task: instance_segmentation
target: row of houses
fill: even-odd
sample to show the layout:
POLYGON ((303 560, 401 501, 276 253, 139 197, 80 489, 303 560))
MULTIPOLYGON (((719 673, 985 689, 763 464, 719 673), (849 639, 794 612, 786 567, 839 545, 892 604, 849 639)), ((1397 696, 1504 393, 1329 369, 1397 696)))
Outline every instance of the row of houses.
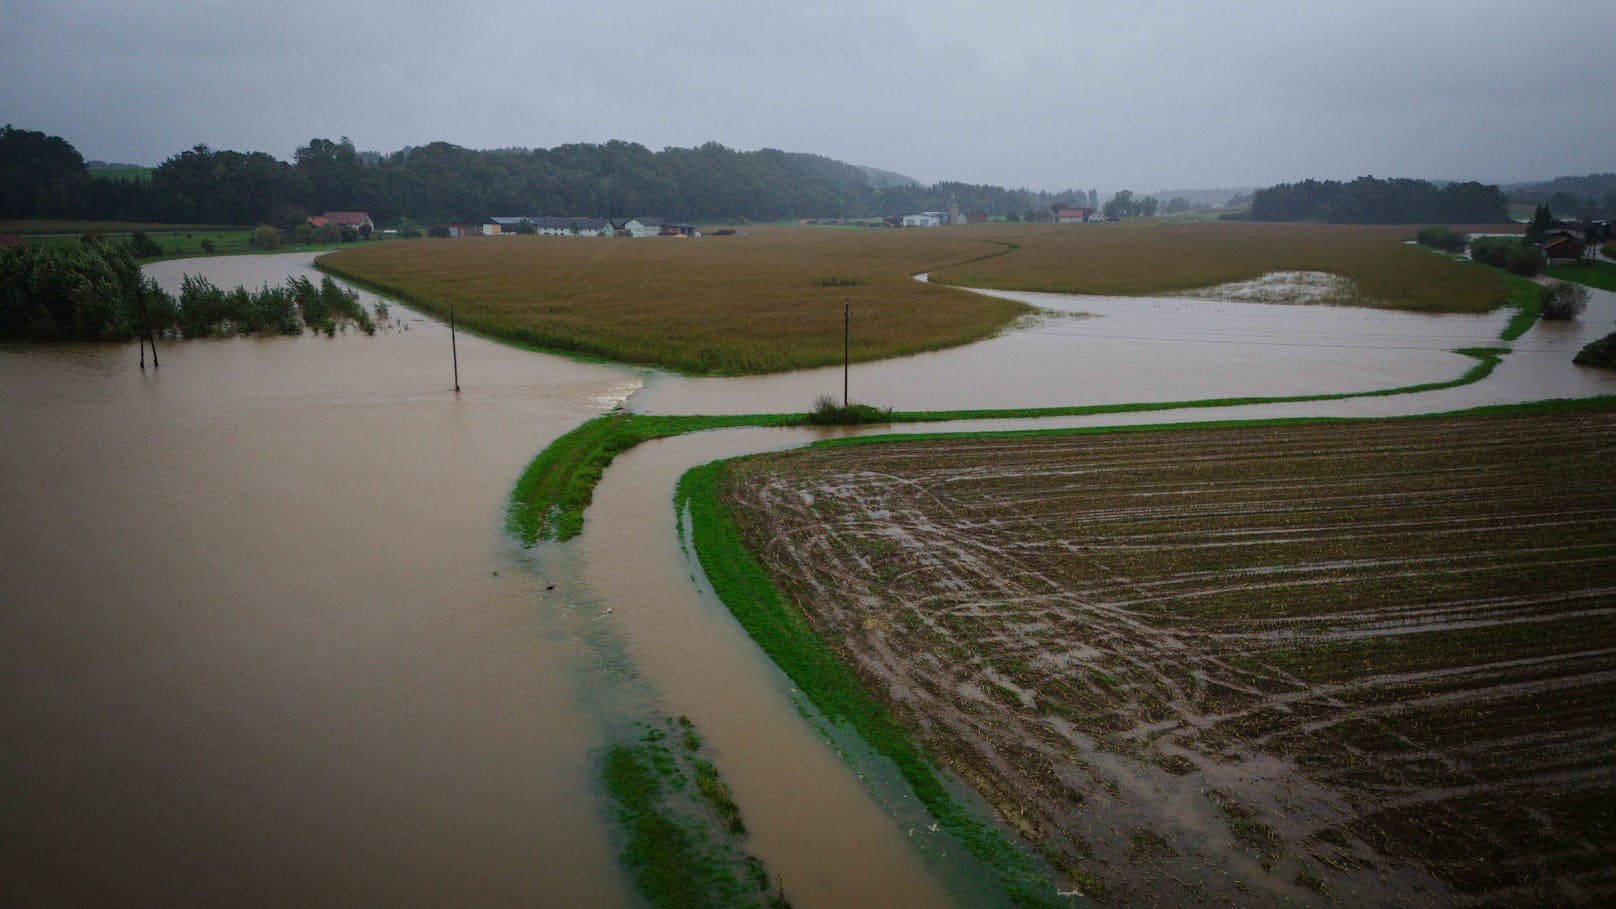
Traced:
POLYGON ((693 225, 665 221, 661 218, 646 217, 608 219, 580 217, 522 216, 496 216, 481 225, 481 233, 485 236, 493 236, 529 233, 545 236, 645 237, 664 236, 699 236, 693 225))
MULTIPOLYGON (((989 220, 988 214, 978 210, 962 215, 957 205, 951 205, 948 211, 930 211, 911 214, 887 220, 888 226, 913 227, 934 227, 953 224, 980 223, 989 220)), ((1098 210, 1084 207, 1071 208, 1058 208, 1053 210, 1053 219, 1058 223, 1100 222, 1106 220, 1098 210)))

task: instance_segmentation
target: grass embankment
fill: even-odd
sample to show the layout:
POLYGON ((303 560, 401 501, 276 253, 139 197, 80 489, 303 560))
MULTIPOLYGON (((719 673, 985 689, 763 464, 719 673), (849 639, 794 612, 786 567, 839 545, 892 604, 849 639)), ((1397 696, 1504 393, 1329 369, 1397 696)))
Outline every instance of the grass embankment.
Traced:
POLYGON ((1291 224, 1137 222, 1133 223, 1062 225, 1026 232, 1013 254, 932 271, 931 280, 952 285, 1010 290, 1127 296, 1178 292, 1255 279, 1275 271, 1322 271, 1350 279, 1356 293, 1334 303, 1437 313, 1486 313, 1504 304, 1509 291, 1494 274, 1406 244, 1415 230, 1407 226, 1350 226, 1291 224))
MULTIPOLYGON (((553 441, 532 460, 514 486, 507 508, 507 530, 529 547, 541 540, 566 541, 581 533, 584 513, 591 501, 594 487, 616 455, 645 441, 705 430, 748 426, 761 427, 802 425, 813 422, 808 414, 766 414, 707 416, 646 415, 616 411, 588 421, 553 441)), ((1469 348, 1456 351, 1480 361, 1455 380, 1368 392, 1265 398, 1258 397, 1020 409, 884 412, 884 422, 944 422, 949 420, 1078 416, 1329 400, 1411 393, 1460 386, 1486 378, 1508 351, 1504 348, 1469 348)), ((1524 281, 1535 306, 1536 286, 1524 281)))
POLYGON ((1068 905, 1051 898, 1053 890, 1033 861, 994 828, 975 817, 949 794, 927 757, 889 710, 869 695, 856 675, 826 647, 800 614, 788 608, 743 541, 732 515, 716 493, 727 462, 716 462, 687 472, 678 484, 675 501, 691 515, 691 544, 707 577, 722 600, 747 632, 791 679, 828 722, 850 726, 874 751, 892 762, 915 795, 939 823, 998 875, 1001 888, 1020 906, 1068 905))
POLYGON ((1577 283, 1608 291, 1616 291, 1616 263, 1590 260, 1583 260, 1578 262, 1545 268, 1543 274, 1549 277, 1577 283))
POLYGON ((720 416, 668 416, 636 414, 618 411, 588 421, 553 441, 528 465, 514 487, 507 508, 507 530, 531 547, 540 539, 562 541, 573 538, 582 530, 583 512, 591 502, 594 487, 617 454, 648 440, 706 430, 745 426, 780 426, 804 424, 805 414, 789 414, 720 416))
POLYGON ((746 829, 740 811, 714 766, 702 756, 702 742, 688 719, 681 716, 677 721, 665 719, 634 742, 612 746, 606 750, 600 771, 621 840, 620 859, 645 900, 658 909, 704 909, 721 907, 779 909, 790 904, 761 861, 743 850, 746 829))
POLYGON ((910 274, 1008 251, 1014 246, 991 231, 826 231, 809 228, 760 228, 731 237, 620 239, 529 237, 463 238, 365 246, 322 257, 319 266, 339 276, 356 280, 440 315, 453 303, 459 321, 486 335, 544 349, 699 374, 754 374, 840 363, 843 353, 843 299, 852 306, 851 359, 867 361, 956 346, 990 336, 1030 309, 1022 304, 914 281, 910 274))
POLYGON ((920 734, 988 785, 995 803, 1034 832, 1064 870, 1093 865, 1129 898, 1161 893, 1170 879, 1201 901, 1204 871, 1245 878, 1227 859, 1281 869, 1273 885, 1383 888, 1385 881, 1360 875, 1365 848, 1426 866, 1465 894, 1501 893, 1573 874, 1606 847, 1608 713, 1589 709, 1609 686, 1602 648, 1612 621, 1601 603, 1616 553, 1601 535, 1608 518, 1609 419, 1562 420, 1616 410, 1616 397, 1474 409, 1454 414, 1383 420, 1277 420, 1180 427, 1131 427, 969 434, 966 448, 929 446, 912 435, 821 442, 883 449, 836 456, 791 452, 705 465, 680 484, 702 566, 738 619, 814 703, 855 704, 846 716, 880 753, 921 760, 880 700, 901 689, 903 716, 925 717, 920 734), (1180 778, 1255 751, 1278 753, 1308 777, 1355 794, 1345 814, 1289 812, 1286 792, 1248 779, 1219 772, 1191 779, 1234 838, 1223 847, 1153 793, 1152 766, 1180 778), (1109 789, 1060 738, 1069 724, 1110 752, 1140 761, 1142 786, 1109 789), (778 476, 780 469, 806 478, 747 500, 795 512, 783 522, 737 524, 726 481, 778 476), (771 570, 819 577, 787 589, 821 592, 789 603, 748 551, 746 541, 794 552, 771 570), (877 640, 871 690, 836 656, 877 640), (870 524, 870 510, 908 516, 896 534, 870 524), (826 596, 845 602, 839 619, 818 614, 826 596), (892 658, 906 640, 930 656, 892 658), (1181 482, 1170 506, 1158 503, 1164 483, 1181 482), (1548 751, 1525 744, 1551 726, 1548 751), (1230 545, 1230 515, 1238 516, 1239 545, 1230 545), (968 733, 952 741, 950 711, 968 733), (1452 467, 1429 471, 1434 454, 1452 467))

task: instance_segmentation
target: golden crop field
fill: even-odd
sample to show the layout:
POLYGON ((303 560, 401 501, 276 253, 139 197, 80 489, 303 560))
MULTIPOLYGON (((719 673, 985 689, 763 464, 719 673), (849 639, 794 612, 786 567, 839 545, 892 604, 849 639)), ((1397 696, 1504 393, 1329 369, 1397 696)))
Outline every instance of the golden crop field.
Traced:
POLYGON ((802 227, 751 227, 734 236, 644 240, 531 237, 468 238, 368 244, 323 256, 320 265, 438 311, 452 303, 461 322, 490 335, 535 346, 694 373, 747 374, 835 364, 842 358, 842 300, 853 306, 852 359, 864 361, 945 348, 992 336, 1028 308, 946 286, 1124 295, 1163 293, 1255 278, 1272 271, 1323 271, 1351 279, 1357 291, 1339 302, 1436 312, 1483 312, 1503 304, 1508 289, 1500 274, 1403 243, 1413 228, 1218 223, 1178 224, 1142 222, 1068 225, 997 223, 937 229, 849 230, 802 227), (932 272, 933 285, 912 280, 918 272, 932 272))
POLYGON ((851 358, 864 361, 954 346, 990 336, 1028 310, 1026 305, 914 281, 910 274, 1006 250, 976 234, 918 231, 869 231, 760 227, 729 237, 621 239, 542 237, 500 237, 376 243, 323 256, 320 265, 431 307, 452 302, 459 320, 490 335, 542 347, 694 373, 747 374, 833 364, 843 357, 843 298, 852 306, 851 358))
POLYGON ((1508 290, 1498 274, 1404 242, 1415 234, 1413 226, 1368 226, 1246 223, 1163 223, 1146 221, 1102 224, 1047 225, 1026 230, 1014 254, 938 270, 932 280, 961 286, 1033 291, 1113 295, 1140 295, 1173 292, 1253 279, 1275 271, 1324 271, 1352 280, 1358 292, 1337 303, 1430 312, 1483 313, 1503 304, 1508 290))

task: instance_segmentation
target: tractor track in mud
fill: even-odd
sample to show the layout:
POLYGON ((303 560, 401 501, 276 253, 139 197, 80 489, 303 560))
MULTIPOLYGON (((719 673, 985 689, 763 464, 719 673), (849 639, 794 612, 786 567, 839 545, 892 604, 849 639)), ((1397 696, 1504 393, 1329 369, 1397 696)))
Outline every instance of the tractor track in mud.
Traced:
POLYGON ((1350 904, 1552 902, 1616 899, 1616 767, 1609 704, 1616 700, 1616 487, 1616 414, 1596 413, 1186 430, 1158 433, 914 442, 768 455, 733 463, 724 496, 777 585, 942 762, 986 796, 1007 823, 1072 877, 1096 881, 1122 902, 1170 904, 1321 902, 1324 894, 1350 904))

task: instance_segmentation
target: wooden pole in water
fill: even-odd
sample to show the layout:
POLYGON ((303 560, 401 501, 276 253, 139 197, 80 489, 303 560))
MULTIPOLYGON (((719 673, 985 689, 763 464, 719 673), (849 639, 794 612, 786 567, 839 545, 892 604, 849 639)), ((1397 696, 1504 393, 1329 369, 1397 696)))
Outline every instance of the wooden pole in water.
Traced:
POLYGON ((848 298, 844 297, 844 411, 849 405, 848 383, 849 363, 850 314, 850 306, 848 298))
POLYGON ((153 369, 160 368, 160 363, 158 359, 158 354, 155 341, 155 332, 149 329, 147 330, 148 339, 151 345, 153 366, 153 369))
POLYGON ((458 363, 454 309, 453 304, 449 304, 449 317, 451 332, 451 347, 453 360, 454 376, 454 389, 457 394, 460 393, 460 384, 458 380, 458 363))

